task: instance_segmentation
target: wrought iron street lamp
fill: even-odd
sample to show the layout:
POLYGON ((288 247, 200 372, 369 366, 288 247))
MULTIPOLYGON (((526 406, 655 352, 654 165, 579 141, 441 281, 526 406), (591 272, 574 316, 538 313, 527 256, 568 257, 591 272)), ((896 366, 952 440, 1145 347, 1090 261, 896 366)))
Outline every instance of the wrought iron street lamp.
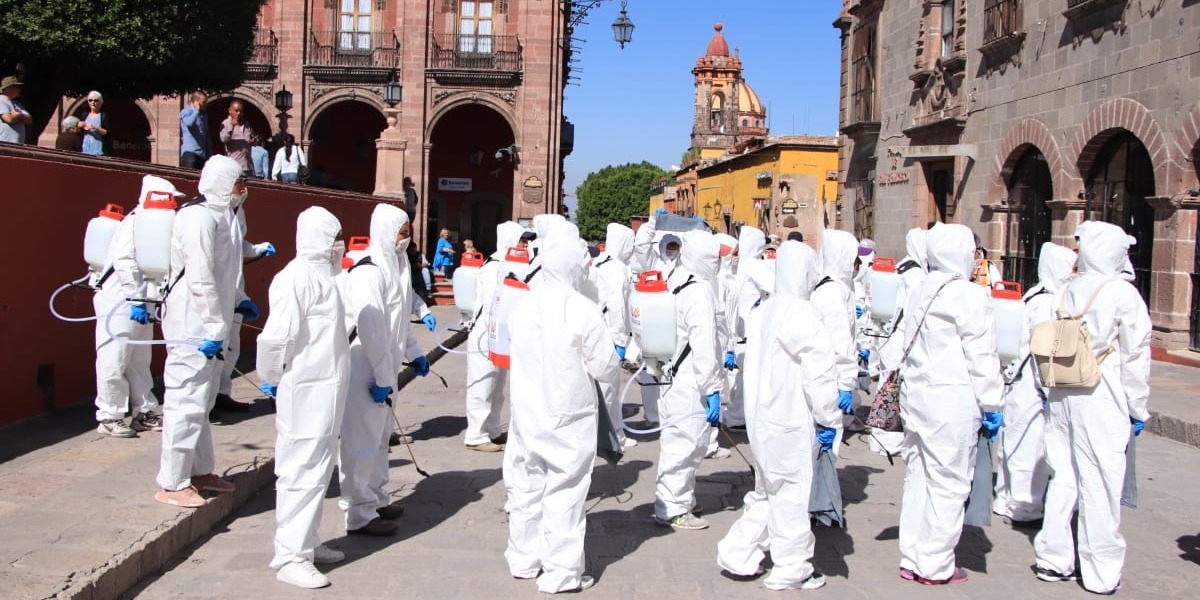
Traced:
POLYGON ((626 44, 631 42, 633 31, 635 27, 631 20, 627 16, 627 0, 622 0, 621 5, 621 10, 617 19, 613 22, 612 26, 615 40, 619 45, 623 49, 626 44))
POLYGON ((384 98, 389 107, 395 107, 402 99, 402 86, 396 77, 394 77, 384 86, 384 98))

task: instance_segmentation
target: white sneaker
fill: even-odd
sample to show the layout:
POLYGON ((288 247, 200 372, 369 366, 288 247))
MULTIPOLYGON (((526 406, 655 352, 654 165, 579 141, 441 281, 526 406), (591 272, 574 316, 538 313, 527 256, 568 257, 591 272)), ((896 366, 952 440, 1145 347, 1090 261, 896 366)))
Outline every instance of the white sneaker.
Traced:
POLYGON ((622 445, 624 449, 627 449, 635 447, 638 445, 638 441, 630 437, 626 437, 622 445))
POLYGON ((314 557, 314 564, 332 564, 341 562, 345 560, 345 554, 338 550, 334 549, 322 544, 315 548, 314 557))
POLYGON ((119 438, 131 438, 136 436, 136 432, 124 422, 124 419, 112 419, 110 420, 102 420, 99 424, 97 430, 100 433, 119 438))
POLYGON ((318 570, 312 562, 291 562, 278 570, 276 578, 280 581, 299 587, 307 589, 315 589, 330 586, 330 580, 318 570))
POLYGON ((764 584, 766 588, 777 591, 792 590, 814 590, 823 587, 826 583, 824 576, 820 573, 814 572, 811 576, 799 583, 793 584, 780 584, 772 582, 768 579, 764 584))
POLYGON ((689 513, 685 514, 679 515, 670 519, 662 519, 656 515, 654 517, 655 522, 661 525, 672 527, 676 529, 687 530, 701 530, 709 527, 708 521, 689 513))
POLYGON ((706 455, 705 458, 712 459, 721 459, 728 458, 732 456, 732 452, 727 448, 723 447, 719 447, 711 453, 706 455))

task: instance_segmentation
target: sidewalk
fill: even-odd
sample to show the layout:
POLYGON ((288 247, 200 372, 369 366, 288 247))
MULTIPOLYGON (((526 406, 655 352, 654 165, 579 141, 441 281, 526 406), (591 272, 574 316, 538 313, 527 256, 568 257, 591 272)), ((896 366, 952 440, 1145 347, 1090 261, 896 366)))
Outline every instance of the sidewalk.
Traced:
POLYGON ((1154 361, 1151 368, 1151 395, 1149 403, 1152 419, 1146 424, 1148 431, 1173 440, 1196 447, 1200 447, 1200 387, 1200 369, 1172 364, 1161 361, 1154 361))
MULTIPOLYGON (((79 406, 0 429, 0 527, 5 542, 0 546, 0 589, 6 599, 115 599, 142 579, 158 572, 173 556, 203 536, 273 481, 274 421, 270 405, 260 394, 254 373, 235 380, 233 398, 254 403, 250 412, 221 421, 213 429, 218 471, 238 486, 235 493, 217 496, 206 506, 190 512, 154 502, 161 438, 157 432, 145 432, 132 439, 116 439, 96 432, 93 406, 79 406)), ((458 312, 452 307, 435 307, 442 338, 449 336, 448 348, 466 338, 443 330, 458 322, 458 312)), ((434 349, 434 336, 422 326, 413 325, 423 348, 434 349)), ((433 363, 444 353, 433 349, 428 356, 433 363)))

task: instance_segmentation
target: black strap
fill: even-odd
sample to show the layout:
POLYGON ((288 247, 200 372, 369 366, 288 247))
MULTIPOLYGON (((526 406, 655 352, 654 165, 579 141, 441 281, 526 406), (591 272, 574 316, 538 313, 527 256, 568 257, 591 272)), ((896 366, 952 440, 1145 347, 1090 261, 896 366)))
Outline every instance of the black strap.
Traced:
POLYGON ((357 326, 354 326, 351 330, 348 337, 350 345, 356 340, 358 335, 357 326))
POLYGON ((594 268, 598 268, 612 261, 614 257, 610 255, 600 262, 594 265, 594 268))
POLYGON ((186 203, 179 207, 179 209, 185 208, 191 206, 197 205, 206 202, 206 197, 202 194, 195 197, 186 203))
POLYGON ((110 266, 95 285, 93 289, 100 290, 104 284, 115 272, 114 267, 110 266))
POLYGON ((541 269, 541 264, 535 268, 524 278, 523 283, 528 284, 532 279, 541 269))
POLYGON ((673 295, 677 295, 684 289, 693 284, 698 282, 694 277, 694 275, 689 275, 688 279, 682 284, 674 289, 672 292, 673 295))
POLYGON ((900 264, 897 268, 897 273, 902 274, 911 269, 916 268, 920 266, 916 261, 910 260, 906 260, 900 264))
POLYGON ((814 286, 813 291, 814 291, 827 283, 830 283, 834 281, 830 276, 825 276, 814 286))
POLYGON ((352 272, 352 271, 360 266, 368 265, 375 266, 375 265, 370 256, 364 256, 349 269, 348 272, 352 272))
POLYGON ((184 276, 186 269, 182 267, 180 271, 171 283, 167 286, 166 290, 163 295, 162 303, 166 304, 165 303, 174 288, 184 276))
POLYGON ((1039 290, 1035 293, 1024 299, 1024 302, 1027 303, 1034 298, 1038 296, 1043 294, 1047 294, 1051 293, 1049 290, 1043 287, 1043 288, 1039 290))
POLYGON ((674 378, 682 364, 689 356, 692 350, 690 342, 684 346, 684 348, 677 359, 673 362, 672 366, 668 369, 668 373, 674 378))

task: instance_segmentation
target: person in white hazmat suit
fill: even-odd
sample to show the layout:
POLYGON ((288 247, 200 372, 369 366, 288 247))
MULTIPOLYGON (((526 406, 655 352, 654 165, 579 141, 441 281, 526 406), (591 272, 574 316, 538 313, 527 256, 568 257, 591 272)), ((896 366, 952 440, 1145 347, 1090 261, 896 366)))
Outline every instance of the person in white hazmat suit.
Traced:
POLYGON ((809 524, 808 505, 811 491, 817 427, 832 428, 841 424, 841 412, 836 404, 837 372, 834 353, 828 342, 829 336, 808 296, 819 277, 816 252, 801 242, 784 241, 777 254, 777 274, 774 292, 749 319, 745 358, 747 431, 757 467, 755 489, 747 494, 742 514, 718 545, 718 566, 738 576, 758 576, 766 552, 770 551, 774 567, 763 583, 768 589, 815 589, 824 585, 824 577, 814 571, 811 561, 816 543, 809 524))
MULTIPOLYGON (((619 360, 625 359, 630 337, 628 307, 628 297, 631 289, 628 263, 632 259, 635 234, 629 227, 611 222, 606 229, 605 251, 593 261, 590 271, 599 291, 599 306, 610 336, 613 340, 619 360)), ((621 425, 623 421, 619 370, 615 377, 598 381, 613 424, 617 426, 616 434, 619 442, 625 447, 635 446, 637 441, 626 436, 624 429, 621 425)))
MULTIPOLYGON (((884 332, 888 337, 878 342, 878 354, 881 374, 880 381, 885 381, 892 371, 900 368, 905 346, 906 333, 904 327, 905 311, 911 297, 920 287, 926 273, 927 229, 913 228, 908 231, 905 239, 906 255, 896 268, 899 281, 897 286, 895 302, 896 309, 894 314, 884 326, 884 332)), ((903 452, 903 443, 905 435, 903 431, 894 432, 871 428, 869 443, 872 450, 886 455, 897 454, 903 452)))
MULTIPOLYGON (((660 271, 666 279, 670 280, 678 266, 680 238, 677 234, 666 232, 656 232, 656 218, 660 215, 667 214, 665 209, 658 209, 653 217, 641 226, 635 233, 633 260, 634 270, 638 272, 653 271, 660 271)), ((646 360, 646 367, 636 378, 642 401, 643 418, 648 426, 656 427, 660 424, 659 401, 662 394, 662 388, 659 384, 660 369, 656 361, 646 360)), ((642 354, 635 341, 634 347, 629 349, 627 355, 632 361, 642 354)))
POLYGON ((909 450, 899 525, 900 577, 926 584, 960 583, 967 580, 966 572, 956 566, 954 549, 962 532, 965 503, 970 492, 981 423, 993 436, 1002 424, 1002 383, 988 289, 970 282, 974 251, 973 235, 966 226, 944 223, 927 232, 928 273, 906 308, 906 334, 916 341, 904 367, 905 402, 900 406, 909 450))
POLYGON ((406 251, 411 239, 411 227, 406 213, 395 205, 378 204, 372 213, 370 227, 370 244, 363 259, 337 281, 344 304, 350 345, 350 374, 342 423, 339 468, 341 495, 339 505, 345 512, 345 526, 348 533, 355 535, 391 536, 399 529, 390 521, 402 516, 402 507, 391 505, 385 488, 389 473, 387 453, 393 418, 391 403, 399 373, 408 361, 419 376, 427 376, 429 365, 419 346, 409 322, 413 292, 406 251))
POLYGON ((1101 594, 1113 593, 1120 585, 1127 543, 1120 532, 1121 498, 1126 466, 1125 452, 1131 433, 1139 434, 1150 415, 1147 404, 1149 394, 1151 322, 1145 302, 1134 286, 1120 278, 1132 238, 1119 228, 1108 223, 1089 223, 1087 228, 1079 232, 1078 276, 1061 289, 1054 300, 1055 309, 1073 315, 1080 314, 1094 297, 1083 318, 1092 337, 1091 351, 1098 356, 1113 349, 1100 364, 1101 380, 1094 388, 1050 388, 1047 407, 1046 455, 1054 474, 1047 492, 1043 528, 1035 539, 1036 575, 1045 581, 1065 581, 1081 576, 1084 589, 1101 594), (1077 546, 1072 535, 1071 514, 1078 510, 1077 546))
POLYGON ((211 425, 208 416, 215 400, 222 368, 220 352, 229 333, 237 298, 237 284, 242 268, 240 244, 231 237, 232 203, 245 199, 246 189, 240 164, 219 154, 208 159, 201 173, 198 189, 202 197, 178 209, 172 230, 170 287, 166 297, 162 327, 165 339, 189 342, 168 344, 164 372, 165 383, 162 448, 156 500, 170 505, 193 508, 205 505, 199 490, 231 492, 235 486, 214 474, 215 462, 211 425))
POLYGON ((177 198, 183 196, 171 183, 157 176, 147 175, 143 177, 137 207, 122 220, 113 236, 107 258, 109 269, 100 276, 93 302, 97 318, 95 331, 97 395, 95 400, 98 431, 114 437, 134 437, 138 431, 162 430, 161 406, 152 392, 153 381, 150 369, 152 346, 124 343, 109 336, 110 328, 113 335, 133 341, 150 341, 153 337, 152 311, 145 302, 130 302, 128 309, 120 310, 116 306, 126 304, 126 298, 149 299, 149 283, 138 268, 134 242, 134 233, 140 210, 149 195, 159 195, 177 198), (124 420, 127 409, 133 416, 128 426, 124 420), (109 320, 109 315, 115 310, 119 311, 109 320))
POLYGON ((509 221, 496 225, 497 248, 477 274, 473 323, 468 336, 466 361, 467 365, 466 413, 467 425, 464 434, 464 443, 467 448, 483 452, 498 452, 503 450, 504 428, 502 417, 507 371, 494 366, 488 355, 488 334, 494 297, 501 279, 500 268, 508 249, 518 247, 524 228, 517 223, 509 221))
MULTIPOLYGON (((740 340, 733 335, 737 303, 736 276, 735 269, 738 240, 732 236, 718 232, 715 236, 720 246, 718 275, 715 288, 716 300, 717 334, 718 348, 722 350, 725 384, 722 391, 723 405, 723 417, 728 427, 731 405, 730 395, 740 370, 736 357, 740 340)), ((728 448, 724 448, 719 445, 720 424, 709 430, 705 459, 721 459, 730 457, 732 453, 728 448)), ((738 419, 740 427, 744 427, 745 418, 743 410, 738 419)))
POLYGON ((553 236, 545 240, 540 253, 542 266, 541 284, 533 288, 513 309, 509 320, 512 326, 510 383, 512 400, 510 438, 516 442, 506 447, 506 453, 519 452, 523 455, 506 474, 509 491, 509 534, 505 557, 512 575, 520 579, 536 578, 539 592, 554 593, 588 589, 595 581, 584 573, 585 506, 596 449, 598 404, 594 381, 616 377, 619 366, 614 344, 598 307, 576 290, 586 273, 587 248, 581 240, 553 236))
POLYGON ((734 313, 729 319, 732 328, 728 337, 733 339, 732 348, 726 347, 723 362, 726 369, 733 372, 725 421, 726 426, 737 429, 745 426, 743 402, 744 371, 734 368, 744 362, 744 351, 747 338, 746 325, 751 314, 770 294, 774 285, 774 270, 763 257, 766 247, 766 235, 760 230, 750 226, 743 226, 739 233, 737 248, 737 265, 734 279, 732 296, 733 306, 729 307, 734 313))
POLYGON ((992 511, 1015 522, 1030 522, 1042 519, 1044 497, 1050 474, 1049 468, 1045 461, 1045 422, 1043 404, 1047 396, 1047 389, 1041 384, 1029 348, 1030 333, 1037 324, 1054 319, 1054 296, 1072 276, 1077 257, 1073 251, 1063 246, 1048 242, 1041 246, 1038 263, 1039 283, 1026 292, 1023 298, 1025 306, 1025 321, 1021 338, 1020 357, 1006 368, 1006 379, 1012 383, 1006 387, 1003 410, 1005 427, 1001 434, 997 454, 998 467, 992 511))
POLYGON ((349 350, 343 304, 332 275, 341 271, 341 260, 345 250, 340 222, 324 208, 310 207, 298 215, 296 237, 297 256, 274 277, 269 289, 270 314, 257 341, 257 372, 263 392, 276 399, 275 472, 277 476, 274 555, 269 567, 277 570, 278 580, 306 589, 328 586, 330 580, 313 565, 343 561, 344 554, 319 544, 318 532, 324 499, 337 455, 339 431, 349 374, 349 350))
MULTIPOLYGON (((858 242, 850 232, 830 229, 821 233, 820 263, 821 275, 811 293, 811 302, 827 332, 837 367, 837 379, 838 389, 835 393, 836 403, 845 416, 853 415, 854 391, 857 387, 858 367, 858 352, 855 338, 856 324, 854 289, 854 263, 857 256, 858 242)), ((838 424, 838 434, 833 449, 834 456, 838 455, 844 421, 838 424)))
POLYGON ((719 244, 714 236, 705 232, 684 232, 682 239, 679 267, 668 284, 676 302, 676 351, 666 370, 671 382, 659 402, 663 426, 660 436, 660 453, 657 476, 654 515, 656 522, 679 529, 705 529, 708 525, 707 521, 692 514, 694 504, 695 474, 707 448, 709 425, 718 424, 721 415, 720 394, 723 384, 716 335, 716 317, 713 281, 718 275, 719 244))

